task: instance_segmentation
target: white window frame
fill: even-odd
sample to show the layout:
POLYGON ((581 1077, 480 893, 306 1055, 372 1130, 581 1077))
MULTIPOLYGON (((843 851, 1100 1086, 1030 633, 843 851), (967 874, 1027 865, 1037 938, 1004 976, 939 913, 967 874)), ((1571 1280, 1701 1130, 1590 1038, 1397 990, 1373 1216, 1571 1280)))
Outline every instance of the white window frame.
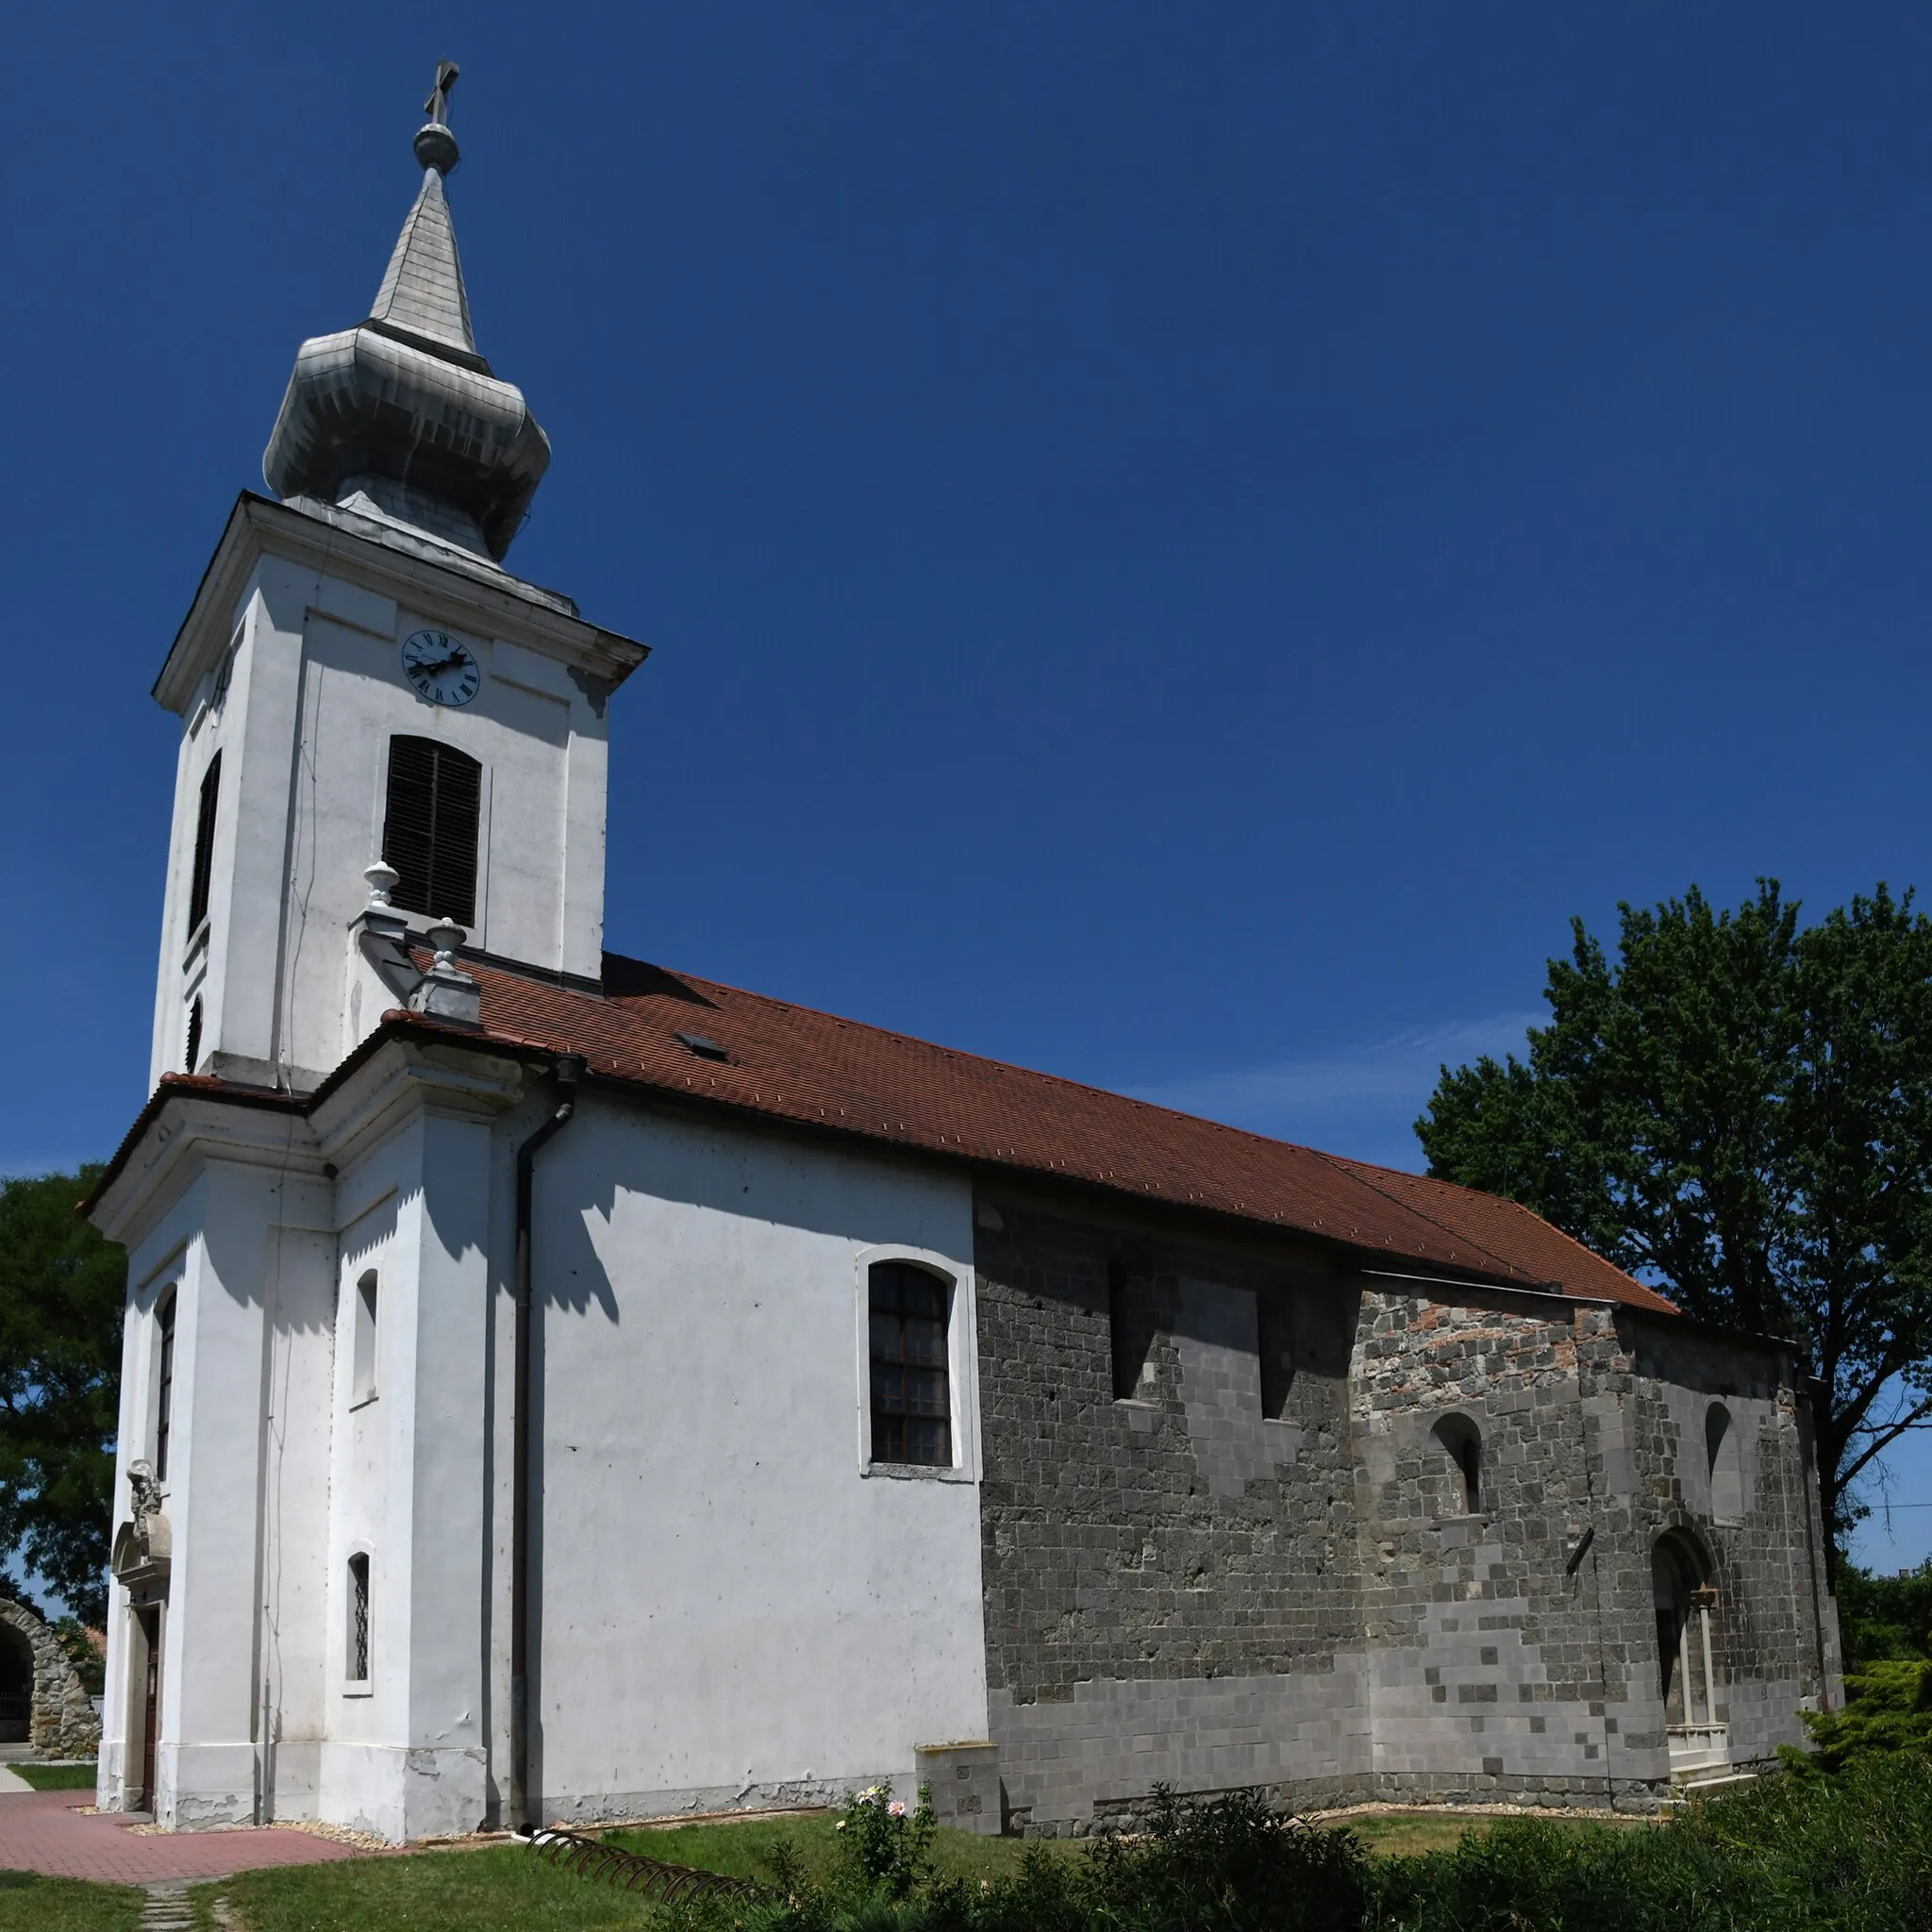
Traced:
POLYGON ((980 1480, 975 1291, 972 1266, 935 1251, 901 1244, 879 1244, 859 1249, 855 1257, 854 1288, 858 1474, 863 1478, 974 1483, 980 1480), (947 1301, 947 1362, 953 1462, 949 1465, 906 1464, 873 1460, 872 1447, 870 1315, 870 1271, 874 1264, 901 1261, 925 1270, 950 1284, 947 1301))

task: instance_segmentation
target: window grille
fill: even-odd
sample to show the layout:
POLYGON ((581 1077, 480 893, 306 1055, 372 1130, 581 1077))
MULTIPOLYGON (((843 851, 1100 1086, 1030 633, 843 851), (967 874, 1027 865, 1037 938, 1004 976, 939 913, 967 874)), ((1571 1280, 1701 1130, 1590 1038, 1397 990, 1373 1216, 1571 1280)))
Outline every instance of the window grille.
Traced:
POLYGON ((195 1072, 200 1058, 203 1025, 203 1008, 201 999, 198 995, 191 1004, 188 1016, 185 1050, 185 1069, 190 1074, 195 1072))
POLYGON ((475 924, 482 767, 475 759, 437 741, 398 735, 390 741, 387 802, 382 845, 382 859, 399 874, 389 898, 393 906, 469 926, 475 924))
POLYGON ((950 1283, 925 1270, 901 1263, 878 1263, 869 1270, 872 1457, 876 1462, 948 1466, 952 1463, 947 1325, 950 1283))
POLYGON ((188 936, 191 940, 207 917, 210 891, 214 834, 220 785, 221 753, 214 754, 201 780, 188 915, 188 936))
POLYGON ((158 1358, 154 1466, 157 1481, 165 1481, 168 1474, 174 1371, 175 1298, 172 1291, 158 1309, 158 1358))
POLYGON ((347 1676, 351 1681, 361 1682, 369 1678, 370 1649, 369 1557, 358 1553, 350 1557, 348 1565, 350 1591, 348 1638, 347 1676))

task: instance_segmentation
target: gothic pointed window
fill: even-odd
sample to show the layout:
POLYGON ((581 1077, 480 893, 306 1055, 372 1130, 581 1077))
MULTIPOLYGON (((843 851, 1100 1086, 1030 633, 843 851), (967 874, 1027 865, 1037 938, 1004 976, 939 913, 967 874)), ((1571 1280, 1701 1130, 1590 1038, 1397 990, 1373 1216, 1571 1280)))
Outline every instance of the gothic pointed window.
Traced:
POLYGON ((950 1282, 924 1269, 889 1261, 872 1266, 868 1277, 871 1377, 872 1458, 875 1462, 947 1466, 953 1463, 948 1354, 950 1282))
POLYGON ((399 874, 389 898, 393 906, 469 926, 475 924, 482 769, 477 760, 436 740, 398 735, 390 741, 387 798, 381 858, 399 874))
POLYGON ((1710 1406, 1706 1418, 1707 1456, 1712 1517, 1718 1524, 1732 1524, 1741 1523, 1744 1513, 1743 1490, 1739 1439, 1730 1411, 1721 1403, 1710 1406))
POLYGON ((221 756, 218 751, 209 762, 200 784, 187 924, 190 940, 197 932, 208 915, 210 893, 215 826, 219 798, 221 756))

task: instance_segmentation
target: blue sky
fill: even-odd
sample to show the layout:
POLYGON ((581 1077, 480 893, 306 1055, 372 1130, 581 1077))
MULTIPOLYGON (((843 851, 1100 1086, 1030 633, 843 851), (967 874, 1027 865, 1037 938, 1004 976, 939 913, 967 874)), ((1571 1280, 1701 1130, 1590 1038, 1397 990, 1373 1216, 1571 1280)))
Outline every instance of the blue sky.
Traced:
MULTIPOLYGON (((297 341, 363 315, 415 185, 408 142, 438 54, 461 60, 453 197, 481 348, 533 401, 557 457, 511 562, 657 650, 614 710, 609 942, 676 966, 1402 1165, 1437 1066, 1519 1038, 1568 921, 1700 885, 1731 901, 1768 873, 1816 908, 1925 874, 1932 484, 1932 16, 1907 7, 1457 7, 851 6, 451 8, 229 8, 30 9, 14 21, 1 90, 11 270, 0 291, 9 394, 0 844, 15 910, 0 984, 13 1019, 0 1168, 69 1162, 110 1149, 142 1097, 173 741, 147 691, 238 488, 259 487, 259 457, 297 341)), ((1902 1510, 1866 1554, 1889 1564, 1932 1548, 1932 1509, 1902 1510)), ((1896 1500, 1932 1503, 1932 1456, 1898 1461, 1896 1500)))

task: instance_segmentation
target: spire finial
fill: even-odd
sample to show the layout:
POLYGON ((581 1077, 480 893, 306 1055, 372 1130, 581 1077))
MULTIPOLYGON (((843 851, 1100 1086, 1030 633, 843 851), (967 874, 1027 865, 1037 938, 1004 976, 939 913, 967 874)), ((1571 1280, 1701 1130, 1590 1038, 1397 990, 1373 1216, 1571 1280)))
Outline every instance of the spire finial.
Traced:
POLYGON ((439 60, 431 94, 424 106, 427 123, 414 136, 414 152, 420 164, 444 176, 454 170, 460 158, 457 141, 446 124, 449 95, 459 75, 459 68, 453 60, 439 60))

